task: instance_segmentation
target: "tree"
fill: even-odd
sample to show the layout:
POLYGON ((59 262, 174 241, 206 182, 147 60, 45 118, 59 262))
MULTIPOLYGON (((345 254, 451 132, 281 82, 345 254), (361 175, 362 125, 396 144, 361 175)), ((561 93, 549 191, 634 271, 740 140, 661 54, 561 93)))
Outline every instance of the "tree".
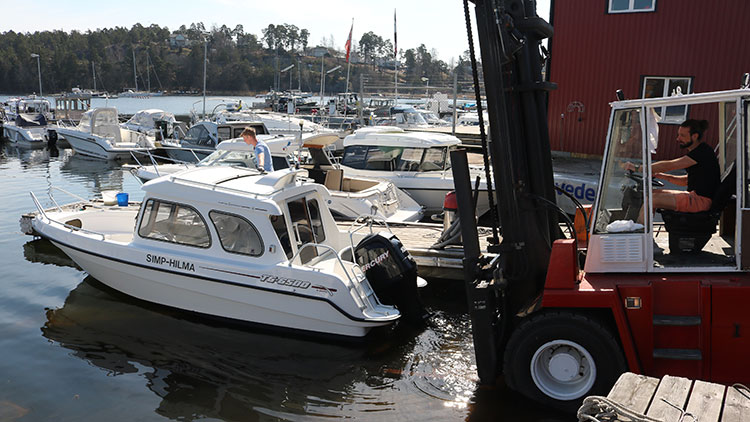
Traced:
POLYGON ((308 46, 309 35, 310 35, 308 30, 306 29, 302 29, 299 34, 301 46, 302 45, 302 50, 306 50, 308 46))

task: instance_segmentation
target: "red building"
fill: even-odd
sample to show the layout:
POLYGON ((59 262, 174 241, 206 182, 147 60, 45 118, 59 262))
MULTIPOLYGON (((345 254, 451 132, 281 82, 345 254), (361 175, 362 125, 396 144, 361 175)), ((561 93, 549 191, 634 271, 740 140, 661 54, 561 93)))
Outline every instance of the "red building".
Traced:
MULTIPOLYGON (((627 98, 668 96, 679 87, 683 93, 701 92, 739 88, 742 74, 750 71, 750 56, 748 52, 746 23, 750 15, 750 0, 720 0, 708 2, 704 0, 552 0, 550 20, 554 27, 554 35, 550 42, 549 80, 558 84, 558 89, 551 92, 548 111, 550 139, 553 150, 595 156, 603 155, 610 111, 609 102, 614 101, 616 89, 622 89, 627 98)), ((686 118, 706 119, 716 128, 717 112, 714 108, 691 107, 678 109, 660 110, 663 120, 660 126, 660 146, 655 159, 672 158, 682 154, 673 140, 676 136, 676 126, 686 118)), ((707 139, 709 144, 716 145, 716 139, 707 139)))

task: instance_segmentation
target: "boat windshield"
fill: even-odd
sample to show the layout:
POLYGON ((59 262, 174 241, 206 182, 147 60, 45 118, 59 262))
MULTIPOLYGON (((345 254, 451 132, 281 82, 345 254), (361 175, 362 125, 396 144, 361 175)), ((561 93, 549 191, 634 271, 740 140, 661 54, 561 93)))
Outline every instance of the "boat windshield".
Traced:
POLYGON ((426 125, 427 123, 422 114, 414 110, 406 110, 401 113, 395 114, 396 122, 397 124, 420 125, 426 125))
POLYGON ((252 151, 237 151, 217 150, 212 153, 203 159, 197 164, 200 166, 235 166, 255 169, 257 166, 256 157, 252 151))
POLYGON ((346 147, 341 164, 355 169, 410 172, 443 171, 446 167, 446 147, 420 148, 412 148, 385 146, 375 146, 353 145, 346 147))

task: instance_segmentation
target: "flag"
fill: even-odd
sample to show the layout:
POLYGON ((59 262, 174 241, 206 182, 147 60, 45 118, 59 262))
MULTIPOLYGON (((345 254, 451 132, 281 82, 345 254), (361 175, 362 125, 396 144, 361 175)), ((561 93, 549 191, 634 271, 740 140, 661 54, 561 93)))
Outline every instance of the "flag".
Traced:
POLYGON ((350 57, 350 53, 352 36, 353 26, 353 21, 351 26, 348 38, 345 45, 346 53, 346 62, 349 63, 350 57))
POLYGON ((397 57, 398 52, 397 43, 397 36, 396 17, 396 9, 394 9, 394 57, 398 58, 397 57))

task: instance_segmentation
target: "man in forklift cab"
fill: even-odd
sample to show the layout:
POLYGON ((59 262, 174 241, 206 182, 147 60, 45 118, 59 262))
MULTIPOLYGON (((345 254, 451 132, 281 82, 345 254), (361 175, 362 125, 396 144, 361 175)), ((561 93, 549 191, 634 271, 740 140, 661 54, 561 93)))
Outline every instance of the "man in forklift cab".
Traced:
MULTIPOLYGON (((677 139, 680 148, 688 150, 687 154, 679 158, 654 162, 651 167, 653 177, 663 179, 679 186, 688 186, 686 191, 679 190, 659 189, 654 189, 652 201, 654 209, 664 209, 682 212, 699 212, 709 210, 714 196, 720 184, 720 170, 717 158, 712 148, 703 141, 703 135, 709 123, 705 120, 688 119, 679 126, 677 139), (687 175, 672 175, 665 172, 683 169, 687 171, 687 175)), ((629 162, 624 165, 625 170, 640 171, 640 166, 629 162)), ((638 223, 644 221, 642 208, 638 223)))

